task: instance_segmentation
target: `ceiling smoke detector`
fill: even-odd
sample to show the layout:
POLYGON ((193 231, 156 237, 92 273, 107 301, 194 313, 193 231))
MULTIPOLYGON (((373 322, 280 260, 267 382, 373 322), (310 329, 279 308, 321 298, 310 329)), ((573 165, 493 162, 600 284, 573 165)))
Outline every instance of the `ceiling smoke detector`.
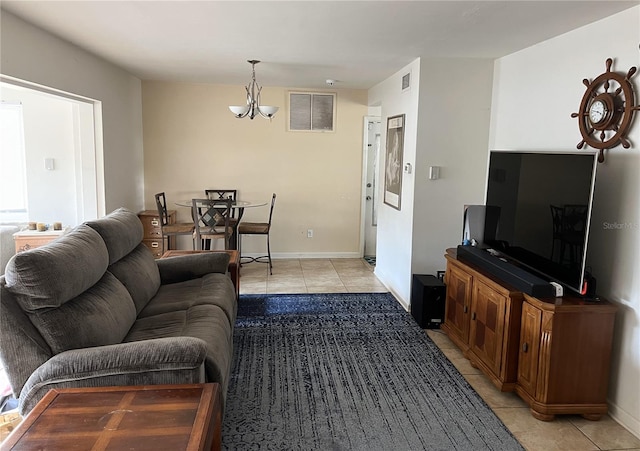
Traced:
POLYGON ((326 82, 327 85, 330 86, 334 86, 334 85, 336 82, 336 80, 331 79, 327 79, 326 82))

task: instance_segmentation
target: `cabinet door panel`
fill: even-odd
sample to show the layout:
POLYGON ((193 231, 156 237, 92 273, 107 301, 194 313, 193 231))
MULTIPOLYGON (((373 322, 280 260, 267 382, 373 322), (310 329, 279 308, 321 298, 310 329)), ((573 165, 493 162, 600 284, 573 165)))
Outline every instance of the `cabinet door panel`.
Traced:
POLYGON ((504 325, 506 297, 478 280, 475 280, 471 309, 472 314, 471 319, 469 342, 473 353, 485 363, 495 374, 499 374, 502 361, 502 348, 504 336, 504 325))
POLYGON ((461 271, 456 266, 448 265, 447 270, 447 279, 446 302, 445 320, 447 327, 461 339, 464 343, 468 343, 469 325, 469 309, 468 300, 470 299, 472 278, 469 274, 461 271))
POLYGON ((533 397, 536 395, 536 388, 538 371, 539 349, 541 330, 541 323, 542 311, 527 303, 523 303, 520 342, 520 347, 518 363, 518 384, 528 393, 533 397))

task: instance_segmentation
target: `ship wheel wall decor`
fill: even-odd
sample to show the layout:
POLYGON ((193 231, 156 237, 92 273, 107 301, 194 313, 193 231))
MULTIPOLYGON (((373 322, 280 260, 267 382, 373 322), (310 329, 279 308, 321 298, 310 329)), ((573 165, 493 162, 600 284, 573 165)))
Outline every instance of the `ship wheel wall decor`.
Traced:
POLYGON ((583 139, 577 144, 577 149, 582 149, 585 144, 599 150, 598 161, 604 163, 604 150, 613 148, 621 144, 625 148, 632 146, 626 136, 632 123, 634 112, 640 110, 640 106, 635 105, 633 86, 630 80, 636 72, 636 67, 631 67, 626 75, 610 71, 613 61, 610 57, 606 62, 606 71, 591 81, 584 79, 583 83, 587 89, 583 96, 578 113, 572 113, 571 118, 578 118, 579 128, 583 139))

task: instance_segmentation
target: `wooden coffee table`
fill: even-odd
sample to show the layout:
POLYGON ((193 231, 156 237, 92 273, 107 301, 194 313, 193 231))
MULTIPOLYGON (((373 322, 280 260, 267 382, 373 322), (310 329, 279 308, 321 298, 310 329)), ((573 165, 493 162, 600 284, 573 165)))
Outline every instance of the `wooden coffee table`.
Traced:
POLYGON ((60 389, 50 390, 17 428, 13 431, 2 445, 1 450, 66 450, 77 449, 97 451, 102 450, 173 450, 219 450, 221 446, 221 405, 219 384, 162 385, 60 389))
POLYGON ((162 258, 193 254, 196 253, 225 252, 230 255, 229 266, 229 273, 234 286, 236 290, 236 300, 239 296, 240 286, 240 260, 239 251, 235 250, 167 250, 162 256, 162 258))

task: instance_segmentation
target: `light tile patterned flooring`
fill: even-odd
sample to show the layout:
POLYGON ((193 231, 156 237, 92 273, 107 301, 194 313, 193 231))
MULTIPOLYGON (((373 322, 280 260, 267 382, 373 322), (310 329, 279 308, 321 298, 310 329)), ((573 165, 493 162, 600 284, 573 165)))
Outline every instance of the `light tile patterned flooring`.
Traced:
MULTIPOLYGON (((439 330, 425 331, 528 451, 570 451, 617 450, 640 451, 640 440, 606 415, 599 421, 590 421, 575 415, 557 416, 553 422, 542 422, 532 417, 526 404, 514 393, 501 393, 478 369, 474 369, 456 346, 439 330)), ((388 291, 373 273, 373 267, 361 259, 290 259, 273 261, 273 275, 269 275, 268 265, 260 263, 244 264, 241 269, 240 294, 289 293, 371 292, 384 292, 388 291)))
POLYGON ((362 259, 279 259, 273 261, 273 275, 269 275, 268 264, 254 262, 242 265, 241 269, 240 288, 240 294, 293 293, 383 292, 388 291, 372 272, 374 268, 362 259))

